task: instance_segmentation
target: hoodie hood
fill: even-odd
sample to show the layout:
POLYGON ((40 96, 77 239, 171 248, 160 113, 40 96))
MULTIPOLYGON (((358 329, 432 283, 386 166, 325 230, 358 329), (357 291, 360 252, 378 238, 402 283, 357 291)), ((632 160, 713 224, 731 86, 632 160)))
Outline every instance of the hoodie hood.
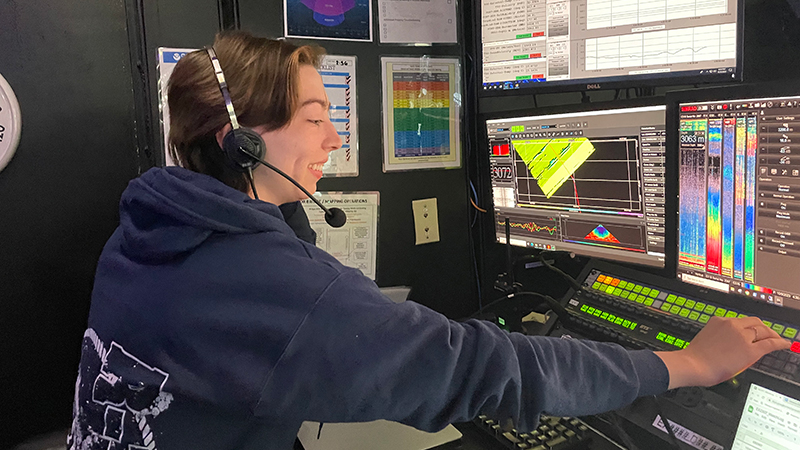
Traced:
POLYGON ((278 206, 250 198, 247 194, 240 192, 209 176, 177 167, 152 168, 139 177, 131 181, 122 196, 120 206, 120 224, 123 252, 132 259, 144 262, 159 262, 167 260, 194 249, 215 233, 242 234, 277 231, 294 235, 278 206))

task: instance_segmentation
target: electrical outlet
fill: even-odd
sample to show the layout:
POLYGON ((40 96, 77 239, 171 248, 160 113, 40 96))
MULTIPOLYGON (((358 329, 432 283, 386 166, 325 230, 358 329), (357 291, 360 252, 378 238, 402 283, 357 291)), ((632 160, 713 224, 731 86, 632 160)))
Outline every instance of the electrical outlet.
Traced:
POLYGON ((416 200, 412 201, 412 208, 414 217, 416 240, 416 245, 437 242, 440 240, 439 234, 437 200, 436 197, 427 199, 416 200))

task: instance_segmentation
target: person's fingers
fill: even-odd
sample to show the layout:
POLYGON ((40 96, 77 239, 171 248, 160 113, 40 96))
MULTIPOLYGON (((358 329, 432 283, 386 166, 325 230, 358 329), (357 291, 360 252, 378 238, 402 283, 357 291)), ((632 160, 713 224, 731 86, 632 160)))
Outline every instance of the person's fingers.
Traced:
POLYGON ((751 316, 752 317, 748 317, 739 319, 734 319, 737 320, 743 327, 744 328, 749 328, 758 325, 764 325, 762 320, 761 319, 757 317, 751 316))
POLYGON ((748 327, 743 330, 745 337, 750 337, 746 334, 752 330, 754 334, 752 342, 757 342, 766 339, 777 338, 781 337, 773 330, 762 323, 748 327))
POLYGON ((760 353, 765 354, 773 352, 773 351, 787 349, 791 347, 791 342, 785 339, 778 337, 774 337, 760 340, 752 344, 760 353))

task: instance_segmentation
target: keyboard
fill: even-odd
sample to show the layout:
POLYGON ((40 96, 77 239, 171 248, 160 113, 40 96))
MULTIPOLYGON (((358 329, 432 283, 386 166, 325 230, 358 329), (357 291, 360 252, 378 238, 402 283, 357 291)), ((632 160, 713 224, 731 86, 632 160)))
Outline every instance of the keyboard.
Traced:
POLYGON ((499 423, 485 415, 481 415, 473 421, 480 428, 490 434, 505 447, 509 449, 552 450, 581 450, 588 449, 591 441, 591 434, 587 425, 577 418, 570 417, 540 416, 539 426, 531 432, 520 432, 515 429, 505 431, 499 423))

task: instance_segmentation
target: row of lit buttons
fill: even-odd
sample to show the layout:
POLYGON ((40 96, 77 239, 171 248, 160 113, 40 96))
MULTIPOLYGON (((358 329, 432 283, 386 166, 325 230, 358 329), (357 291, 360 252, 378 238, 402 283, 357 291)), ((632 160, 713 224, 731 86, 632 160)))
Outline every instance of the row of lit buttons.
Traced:
MULTIPOLYGON (((712 315, 720 317, 746 317, 746 315, 730 310, 701 302, 680 297, 670 293, 664 299, 664 303, 655 306, 664 311, 703 324, 707 323, 712 315)), ((665 293, 658 290, 604 275, 599 275, 592 288, 607 294, 627 299, 648 306, 653 306, 657 297, 663 297, 665 293)), ((765 320, 764 323, 778 333, 789 339, 794 339, 799 331, 795 328, 786 326, 765 320)))
POLYGON ((661 332, 659 332, 656 337, 657 340, 673 345, 679 348, 685 348, 689 346, 689 341, 685 341, 668 334, 661 332))
POLYGON ((638 325, 639 324, 615 315, 587 305, 583 304, 580 308, 581 311, 589 315, 599 318, 631 330, 635 330, 638 325))

